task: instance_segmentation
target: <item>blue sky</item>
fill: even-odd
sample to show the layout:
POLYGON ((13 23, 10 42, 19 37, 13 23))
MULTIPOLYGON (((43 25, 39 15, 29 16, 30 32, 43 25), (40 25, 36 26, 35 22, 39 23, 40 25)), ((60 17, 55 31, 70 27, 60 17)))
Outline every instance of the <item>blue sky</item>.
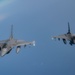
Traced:
POLYGON ((75 19, 75 1, 73 0, 36 0, 0 0, 0 40, 1 40, 9 38, 10 34, 10 28, 13 23, 14 27, 14 37, 17 39, 22 39, 27 41, 31 41, 35 40, 36 41, 36 45, 35 47, 31 47, 29 48, 28 46, 25 48, 22 47, 20 53, 18 54, 16 54, 16 48, 13 49, 10 54, 7 55, 1 58, 0 59, 0 74, 5 75, 15 75, 13 74, 20 75, 75 75, 75 45, 71 46, 69 44, 65 45, 64 45, 62 41, 55 41, 51 40, 51 37, 57 35, 67 33, 67 23, 69 22, 71 26, 71 29, 72 33, 75 33, 75 27, 74 29, 75 19))

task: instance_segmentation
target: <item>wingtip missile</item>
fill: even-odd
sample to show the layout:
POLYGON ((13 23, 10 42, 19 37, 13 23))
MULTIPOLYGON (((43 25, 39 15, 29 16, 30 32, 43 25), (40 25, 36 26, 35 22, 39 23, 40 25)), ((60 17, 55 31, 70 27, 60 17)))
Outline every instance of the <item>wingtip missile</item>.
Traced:
POLYGON ((32 42, 33 46, 35 46, 35 41, 32 42))

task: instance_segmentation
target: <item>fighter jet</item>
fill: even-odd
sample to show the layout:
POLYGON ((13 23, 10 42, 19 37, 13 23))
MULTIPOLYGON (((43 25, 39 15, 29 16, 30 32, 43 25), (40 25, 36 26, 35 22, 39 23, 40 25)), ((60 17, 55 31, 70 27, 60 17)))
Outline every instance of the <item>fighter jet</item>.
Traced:
POLYGON ((56 39, 57 37, 58 40, 62 39, 65 45, 67 42, 68 39, 70 45, 71 45, 75 44, 75 34, 72 34, 70 30, 70 25, 68 21, 68 32, 65 34, 57 36, 52 37, 52 39, 56 39))
POLYGON ((29 42, 22 40, 20 40, 14 39, 13 34, 13 24, 11 27, 11 33, 10 37, 6 40, 4 40, 0 41, 0 55, 1 57, 5 55, 10 53, 13 48, 16 47, 16 53, 19 53, 21 46, 27 47, 25 46, 30 45, 36 46, 35 45, 35 41, 29 42))

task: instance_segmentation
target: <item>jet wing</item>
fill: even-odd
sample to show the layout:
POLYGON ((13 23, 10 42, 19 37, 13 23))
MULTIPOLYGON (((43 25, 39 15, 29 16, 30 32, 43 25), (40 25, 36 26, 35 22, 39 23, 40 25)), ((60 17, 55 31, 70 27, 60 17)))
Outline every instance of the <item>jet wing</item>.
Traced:
POLYGON ((20 50, 21 45, 22 46, 24 46, 24 47, 28 45, 32 45, 35 46, 35 41, 29 42, 24 41, 20 40, 17 40, 15 44, 13 45, 16 46, 17 46, 16 51, 18 54, 20 50))
POLYGON ((17 46, 22 46, 31 45, 35 46, 35 41, 29 42, 28 42, 21 40, 17 40, 16 44, 14 45, 17 46))
POLYGON ((58 38, 59 40, 62 39, 69 40, 69 36, 68 38, 66 34, 62 34, 64 35, 55 36, 51 38, 54 39, 58 38))

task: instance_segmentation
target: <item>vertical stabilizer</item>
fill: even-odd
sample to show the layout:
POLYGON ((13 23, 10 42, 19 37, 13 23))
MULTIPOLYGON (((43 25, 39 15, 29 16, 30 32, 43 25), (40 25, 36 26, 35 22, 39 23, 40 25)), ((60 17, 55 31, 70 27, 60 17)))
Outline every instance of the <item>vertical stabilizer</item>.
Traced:
POLYGON ((70 25, 68 21, 68 34, 70 34, 70 25))
POLYGON ((13 36, 13 25, 11 25, 11 32, 10 37, 12 40, 13 36))

